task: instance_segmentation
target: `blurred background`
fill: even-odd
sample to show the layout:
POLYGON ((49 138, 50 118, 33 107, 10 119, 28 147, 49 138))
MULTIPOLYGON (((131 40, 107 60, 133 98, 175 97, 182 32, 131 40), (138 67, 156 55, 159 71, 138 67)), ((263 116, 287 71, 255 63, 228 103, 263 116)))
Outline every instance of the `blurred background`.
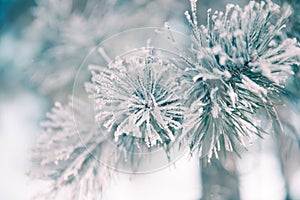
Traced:
MULTIPOLYGON (((30 179, 26 175, 30 167, 30 151, 35 145, 36 139, 41 131, 40 123, 56 101, 66 103, 71 93, 76 72, 87 53, 95 46, 112 35, 128 29, 144 27, 162 27, 167 20, 172 28, 185 34, 189 34, 187 24, 185 20, 184 11, 189 9, 189 1, 177 0, 114 0, 110 1, 104 0, 0 0, 0 200, 30 200, 43 189, 47 187, 48 182, 30 179)), ((297 139, 287 145, 289 149, 283 149, 281 144, 291 141, 283 137, 277 141, 269 138, 257 142, 239 158, 232 157, 222 164, 214 160, 210 166, 203 166, 195 157, 190 160, 188 155, 184 156, 173 166, 151 174, 132 176, 120 173, 109 186, 103 197, 104 200, 132 199, 172 199, 176 200, 217 199, 240 199, 249 200, 270 199, 275 200, 300 199, 300 157, 297 139)), ((250 2, 246 0, 198 0, 198 14, 200 23, 204 24, 206 20, 206 11, 209 7, 215 10, 224 10, 227 3, 234 3, 242 6, 250 2)), ((287 28, 289 36, 299 38, 299 14, 300 2, 296 0, 287 0, 295 10, 287 28)), ((300 134, 299 111, 295 110, 283 110, 292 127, 291 131, 300 134)), ((299 89, 291 88, 295 93, 299 95, 299 89)), ((277 0, 280 5, 286 2, 277 0)), ((63 195, 57 199, 64 199, 63 195)))

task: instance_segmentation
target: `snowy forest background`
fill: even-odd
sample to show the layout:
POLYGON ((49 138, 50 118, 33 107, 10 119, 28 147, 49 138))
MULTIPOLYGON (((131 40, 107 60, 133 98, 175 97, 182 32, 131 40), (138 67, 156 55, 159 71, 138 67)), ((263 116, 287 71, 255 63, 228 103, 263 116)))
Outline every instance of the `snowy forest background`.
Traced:
MULTIPOLYGON (((190 34, 184 12, 190 8, 190 1, 174 0, 115 0, 111 1, 99 0, 0 0, 0 7, 0 184, 0 199, 7 200, 31 199, 39 193, 49 187, 48 181, 33 179, 27 175, 32 171, 30 158, 31 150, 35 147, 37 138, 41 132, 40 123, 56 102, 67 104, 69 96, 72 92, 76 73, 82 61, 92 48, 111 36, 128 29, 144 27, 164 27, 164 22, 168 22, 173 29, 187 35, 190 34)), ((103 200, 128 199, 241 199, 247 200, 266 199, 280 200, 285 199, 300 199, 300 157, 297 140, 292 142, 284 137, 279 142, 269 139, 267 135, 264 140, 257 140, 247 152, 242 153, 241 158, 229 157, 225 164, 221 165, 218 161, 212 159, 212 164, 206 167, 199 163, 196 155, 189 160, 189 155, 182 156, 176 163, 176 167, 172 165, 157 172, 133 176, 125 173, 117 173, 107 185, 103 193, 103 200), (288 149, 282 149, 280 142, 288 143, 288 149)), ((250 2, 246 0, 197 0, 199 24, 206 24, 207 9, 218 10, 225 10, 226 4, 231 3, 243 6, 250 2)), ((300 39, 300 2, 296 0, 278 0, 273 2, 280 4, 289 3, 295 12, 291 16, 286 28, 289 37, 300 39)), ((299 101, 295 96, 295 110, 284 110, 286 120, 290 122, 292 131, 300 135, 300 106, 299 101)), ((70 193, 70 188, 66 188, 64 192, 58 195, 55 199, 64 199, 70 193)), ((300 75, 298 74, 297 84, 300 84, 300 75)), ((299 88, 294 88, 299 97, 299 88)), ((110 47, 117 50, 118 45, 110 47)))

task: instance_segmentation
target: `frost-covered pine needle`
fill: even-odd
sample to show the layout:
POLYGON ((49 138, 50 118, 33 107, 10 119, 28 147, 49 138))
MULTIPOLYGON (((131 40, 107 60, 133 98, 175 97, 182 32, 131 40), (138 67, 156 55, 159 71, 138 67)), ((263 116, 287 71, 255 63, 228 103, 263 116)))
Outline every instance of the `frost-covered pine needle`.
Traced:
POLYGON ((192 150, 198 149, 201 156, 207 156, 209 160, 214 154, 218 158, 218 152, 237 151, 238 146, 246 146, 255 135, 261 136, 262 129, 257 118, 258 111, 265 110, 274 123, 281 124, 277 113, 275 104, 283 93, 287 79, 293 74, 292 65, 299 65, 300 50, 296 39, 287 39, 283 31, 286 22, 291 13, 290 7, 286 6, 281 9, 278 5, 269 1, 259 3, 252 1, 243 9, 236 5, 228 4, 225 13, 209 9, 207 13, 207 24, 199 26, 197 22, 196 7, 196 0, 191 0, 191 15, 187 10, 185 14, 193 33, 193 44, 191 49, 192 55, 189 61, 189 67, 184 70, 188 89, 186 93, 188 100, 187 105, 191 108, 185 119, 185 131, 192 150))
POLYGON ((56 103, 51 112, 47 113, 47 120, 42 123, 42 127, 44 127, 44 131, 38 138, 38 143, 33 155, 33 159, 36 163, 31 174, 32 176, 43 179, 49 179, 53 181, 52 187, 49 189, 49 193, 41 196, 42 200, 44 198, 53 199, 61 189, 68 185, 72 186, 72 193, 73 199, 84 197, 89 197, 92 199, 98 199, 94 197, 100 196, 103 184, 109 179, 110 171, 107 167, 101 165, 97 160, 95 160, 92 154, 98 154, 105 143, 105 136, 97 134, 93 121, 89 121, 91 112, 88 112, 86 103, 79 101, 74 101, 74 114, 81 119, 79 119, 77 125, 75 122, 71 103, 63 107, 60 103, 56 103), (82 112, 82 108, 85 108, 85 112, 82 112), (91 152, 87 151, 87 148, 91 149, 91 152), (80 133, 82 140, 82 142, 79 136, 80 133))
POLYGON ((139 138, 143 138, 149 147, 158 144, 166 144, 174 140, 182 128, 183 110, 182 102, 180 97, 177 93, 179 90, 179 84, 176 79, 178 75, 172 62, 151 54, 152 50, 148 49, 123 58, 118 58, 107 67, 92 67, 98 70, 92 71, 92 83, 87 84, 87 90, 91 93, 90 97, 94 99, 96 114, 96 120, 99 124, 103 124, 106 131, 111 132, 115 135, 115 140, 118 141, 120 136, 124 135, 130 135, 139 138))
POLYGON ((52 183, 48 191, 37 196, 38 199, 54 199, 67 188, 71 188, 71 193, 64 198, 69 199, 101 199, 102 195, 102 189, 112 180, 113 170, 130 161, 131 171, 135 170, 138 166, 140 160, 139 157, 133 155, 133 153, 141 153, 141 150, 146 149, 146 145, 143 149, 143 140, 136 138, 123 136, 122 142, 115 143, 112 147, 111 140, 104 135, 95 123, 93 117, 93 110, 88 108, 90 107, 88 103, 75 99, 67 105, 63 107, 60 103, 56 103, 52 110, 47 115, 47 119, 42 124, 44 130, 38 138, 38 143, 32 154, 32 159, 35 163, 30 173, 32 177, 41 179, 50 180, 52 183))

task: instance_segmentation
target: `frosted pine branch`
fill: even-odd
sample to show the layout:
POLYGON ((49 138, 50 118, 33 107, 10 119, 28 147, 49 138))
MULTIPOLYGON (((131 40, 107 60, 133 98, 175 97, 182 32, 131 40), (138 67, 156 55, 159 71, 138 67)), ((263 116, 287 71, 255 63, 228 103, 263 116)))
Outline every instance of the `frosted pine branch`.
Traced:
POLYGON ((237 151, 239 146, 247 146, 255 135, 262 137, 262 129, 257 116, 263 109, 275 123, 281 124, 275 105, 285 91, 286 80, 293 75, 292 65, 299 66, 299 45, 295 39, 287 39, 283 30, 286 22, 291 13, 290 7, 286 6, 282 9, 270 1, 258 3, 252 1, 243 9, 236 5, 228 4, 225 13, 217 11, 213 12, 209 9, 207 13, 207 26, 198 26, 196 12, 196 0, 191 0, 191 8, 192 14, 185 13, 192 30, 193 36, 192 55, 189 63, 189 67, 184 70, 188 89, 186 94, 189 98, 187 104, 191 109, 185 120, 185 132, 190 141, 191 150, 199 149, 200 155, 211 158, 213 154, 218 158, 218 152, 231 151, 237 151))
POLYGON ((78 101, 74 101, 74 113, 79 114, 80 120, 78 120, 79 124, 75 124, 71 103, 64 107, 61 104, 57 103, 50 113, 47 114, 47 120, 41 124, 45 128, 43 133, 38 137, 38 143, 33 155, 33 159, 37 162, 31 175, 39 178, 52 180, 53 184, 48 193, 41 197, 52 199, 64 186, 71 185, 73 198, 71 199, 77 199, 89 197, 94 199, 101 194, 102 187, 109 179, 110 171, 107 167, 100 165, 98 161, 92 155, 101 153, 103 146, 105 146, 106 138, 102 135, 97 134, 93 121, 89 121, 90 117, 85 103, 78 101), (82 112, 82 108, 85 108, 85 112, 82 112), (91 149, 91 152, 87 151, 87 148, 91 149), (82 141, 80 140, 79 133, 81 136, 82 141))
POLYGON ((92 83, 87 85, 87 89, 90 93, 94 101, 96 112, 96 120, 99 124, 103 124, 107 132, 113 132, 116 142, 119 138, 123 134, 133 136, 139 138, 143 138, 148 146, 153 146, 157 144, 164 144, 175 140, 175 138, 180 132, 182 128, 183 110, 182 100, 178 93, 180 85, 176 80, 177 75, 175 68, 174 63, 151 54, 151 48, 144 53, 137 53, 135 55, 124 58, 118 58, 107 67, 98 67, 98 71, 93 71, 92 83))
POLYGON ((93 111, 88 109, 89 103, 74 99, 73 103, 74 109, 73 111, 71 101, 68 105, 63 106, 58 102, 49 114, 47 114, 47 119, 42 124, 44 131, 38 138, 38 143, 33 153, 32 158, 35 163, 30 176, 42 179, 47 179, 52 181, 52 186, 48 192, 41 194, 40 198, 43 199, 45 198, 52 199, 67 187, 71 187, 71 199, 101 199, 103 186, 104 188, 112 178, 114 168, 117 168, 124 163, 129 162, 133 171, 138 167, 139 161, 139 157, 133 157, 134 153, 139 153, 143 149, 142 145, 143 141, 137 138, 123 136, 122 141, 115 144, 116 148, 112 148, 110 138, 103 134, 93 120, 93 111))
MULTIPOLYGON (((280 8, 270 1, 258 3, 251 1, 244 9, 232 4, 227 5, 225 13, 208 11, 207 26, 198 25, 196 0, 191 0, 191 13, 185 13, 192 30, 192 44, 189 52, 180 51, 180 56, 186 62, 179 65, 171 58, 164 57, 162 53, 151 47, 138 49, 111 60, 100 47, 100 52, 109 63, 107 66, 90 65, 91 79, 85 86, 86 91, 93 102, 94 108, 90 108, 91 102, 74 101, 64 107, 58 103, 47 116, 47 120, 42 124, 44 131, 39 137, 39 141, 33 157, 37 164, 34 174, 40 178, 45 178, 53 180, 53 186, 49 191, 54 195, 67 186, 71 186, 73 191, 71 199, 79 198, 99 199, 102 187, 110 178, 112 166, 116 169, 130 161, 133 173, 142 161, 142 154, 162 146, 168 153, 168 149, 177 139, 190 145, 191 151, 198 151, 200 155, 210 160, 213 156, 217 157, 228 152, 240 153, 240 147, 247 148, 254 138, 263 136, 266 131, 260 121, 263 115, 267 115, 274 126, 281 127, 281 122, 277 107, 286 91, 286 83, 294 74, 293 66, 298 68, 300 51, 299 45, 295 39, 288 39, 284 33, 285 24, 291 12, 289 7, 280 8), (100 164, 102 159, 109 157, 105 160, 108 166, 100 164)), ((82 46, 75 44, 76 48, 82 46)), ((174 38, 170 37, 173 43, 174 38)))

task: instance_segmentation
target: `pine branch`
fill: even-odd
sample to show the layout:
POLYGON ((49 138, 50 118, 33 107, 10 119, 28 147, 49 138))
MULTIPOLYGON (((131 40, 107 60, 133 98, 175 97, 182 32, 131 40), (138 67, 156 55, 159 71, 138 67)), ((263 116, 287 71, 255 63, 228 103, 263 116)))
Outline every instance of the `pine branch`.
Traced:
POLYGON ((94 121, 93 116, 93 111, 88 109, 90 104, 87 102, 83 102, 75 99, 66 106, 63 106, 57 103, 50 113, 47 114, 47 120, 41 123, 45 130, 38 138, 38 143, 33 153, 32 158, 35 164, 30 175, 36 178, 52 180, 52 185, 48 192, 41 194, 37 197, 43 199, 47 198, 52 199, 68 186, 71 186, 72 196, 70 199, 80 199, 84 198, 93 199, 100 199, 102 195, 102 190, 110 180, 114 170, 129 160, 132 167, 132 172, 137 169, 140 160, 135 155, 145 149, 142 145, 143 141, 137 138, 123 136, 121 142, 114 144, 117 148, 112 148, 112 140, 100 130, 94 121))
MULTIPOLYGON (((226 158, 228 151, 238 154, 258 137, 268 134, 260 121, 265 115, 274 125, 274 129, 281 130, 286 125, 281 123, 278 105, 282 104, 281 97, 288 93, 286 86, 298 68, 300 51, 299 45, 295 39, 288 39, 283 29, 292 10, 288 7, 281 8, 270 1, 258 3, 252 1, 243 9, 231 4, 227 5, 225 13, 208 11, 207 26, 198 25, 196 0, 191 0, 191 13, 184 13, 191 27, 192 37, 192 44, 188 52, 180 51, 180 58, 186 63, 180 66, 171 58, 167 58, 151 47, 142 48, 116 58, 112 61, 107 57, 109 64, 105 66, 89 65, 92 78, 85 86, 86 91, 93 102, 76 101, 64 107, 58 103, 47 116, 47 120, 42 125, 45 130, 41 135, 33 158, 39 163, 34 172, 39 178, 50 178, 54 183, 51 192, 54 196, 63 188, 70 185, 73 190, 72 199, 83 198, 98 199, 102 188, 109 179, 112 167, 119 169, 129 161, 133 172, 137 169, 142 161, 142 154, 161 147, 168 153, 170 146, 175 145, 177 140, 190 146, 191 153, 197 151, 200 157, 209 163, 212 159, 214 167, 218 165, 215 161, 219 158, 226 158), (106 161, 108 166, 99 164, 99 160, 109 157, 106 161)), ((176 42, 173 37, 169 37, 172 43, 176 42)), ((236 182, 236 173, 232 179, 236 182)), ((103 48, 98 50, 103 53, 103 48)))
POLYGON ((193 45, 191 49, 192 55, 188 56, 194 60, 184 71, 188 98, 187 104, 191 109, 185 120, 185 132, 190 141, 192 151, 198 149, 201 156, 208 156, 208 160, 214 155, 218 158, 218 152, 229 151, 237 151, 240 146, 247 147, 252 141, 255 135, 263 138, 263 128, 259 123, 259 115, 263 110, 274 123, 281 124, 276 107, 279 97, 285 93, 285 85, 287 81, 294 74, 292 66, 299 66, 299 55, 300 50, 296 40, 286 38, 283 29, 287 20, 291 13, 291 8, 286 6, 281 11, 279 6, 269 1, 258 3, 251 1, 244 9, 228 3, 225 13, 216 11, 213 15, 211 10, 208 10, 207 26, 198 26, 196 11, 196 1, 191 0, 191 8, 192 14, 185 13, 192 30, 193 45))
POLYGON ((96 111, 96 120, 99 124, 103 124, 107 132, 111 132, 114 129, 115 140, 118 141, 119 137, 124 134, 133 136, 139 138, 143 138, 149 147, 158 144, 167 144, 174 140, 181 131, 182 127, 183 111, 182 99, 178 93, 180 85, 176 81, 177 76, 174 63, 156 56, 151 53, 155 50, 151 49, 146 49, 146 53, 142 52, 134 52, 134 54, 124 58, 119 58, 113 62, 107 67, 98 67, 98 70, 92 72, 92 82, 87 85, 87 90, 94 102, 96 111))

